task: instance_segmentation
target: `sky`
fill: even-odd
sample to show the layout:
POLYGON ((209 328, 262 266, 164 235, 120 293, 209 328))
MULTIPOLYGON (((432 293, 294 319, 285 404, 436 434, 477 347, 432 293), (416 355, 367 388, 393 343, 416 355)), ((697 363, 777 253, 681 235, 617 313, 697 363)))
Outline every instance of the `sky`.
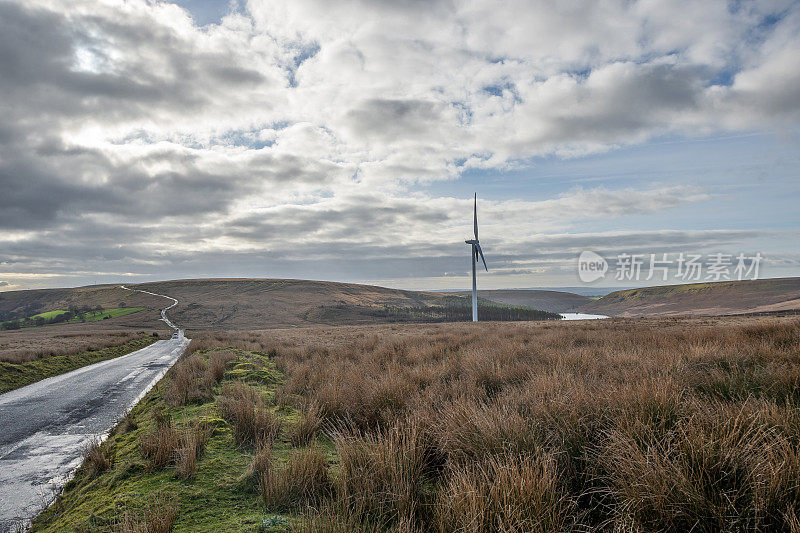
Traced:
POLYGON ((469 288, 473 193, 477 193, 480 239, 490 271, 479 273, 480 288, 604 286, 620 287, 682 282, 679 257, 697 256, 705 269, 695 281, 720 280, 708 268, 724 264, 732 276, 737 256, 758 264, 758 277, 800 276, 800 3, 793 1, 620 1, 292 0, 175 0, 0 0, 0 290, 209 277, 276 277, 357 282, 412 289, 469 288), (588 250, 607 260, 608 274, 588 284, 579 277, 578 256, 588 250), (644 272, 656 257, 669 267, 662 278, 633 277, 624 257, 641 257, 644 272))

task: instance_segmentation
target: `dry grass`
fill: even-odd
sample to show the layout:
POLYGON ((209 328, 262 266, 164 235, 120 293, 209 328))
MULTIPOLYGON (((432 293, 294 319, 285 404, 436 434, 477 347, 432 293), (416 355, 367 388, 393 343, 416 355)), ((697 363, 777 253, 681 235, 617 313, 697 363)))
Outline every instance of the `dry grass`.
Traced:
POLYGON ((21 363, 58 355, 72 355, 88 351, 95 351, 112 346, 119 346, 139 338, 148 333, 142 330, 126 330, 122 331, 94 329, 81 325, 62 325, 27 329, 12 331, 0 331, 0 362, 21 363))
POLYGON ((225 383, 221 394, 216 400, 221 416, 232 426, 233 434, 237 444, 253 446, 257 443, 272 443, 280 431, 282 424, 281 419, 267 407, 264 397, 259 390, 242 382, 225 383))
POLYGON ((137 511, 131 510, 126 510, 121 519, 113 528, 114 533, 170 533, 178 517, 178 507, 175 499, 160 493, 152 498, 145 508, 137 511))
POLYGON ((302 411, 301 418, 291 428, 289 434, 289 439, 292 444, 296 446, 306 446, 312 442, 318 434, 323 424, 322 412, 318 404, 312 401, 308 403, 302 411))
POLYGON ((293 453, 283 468, 268 466, 261 475, 260 491, 267 509, 274 511, 286 511, 322 502, 325 497, 330 495, 332 487, 324 454, 318 449, 314 447, 299 449, 293 453))
MULTIPOLYGON (((221 333, 196 336, 198 346, 228 345, 271 353, 287 379, 276 395, 285 405, 311 406, 290 433, 297 444, 315 440, 302 425, 332 431, 339 463, 332 490, 308 522, 321 531, 369 530, 422 531, 562 531, 595 528, 624 531, 690 530, 695 531, 795 531, 800 507, 800 320, 789 318, 737 318, 733 319, 664 319, 578 323, 387 326, 253 332, 231 336, 221 333)), ((286 487, 288 474, 266 471, 271 480, 265 487, 286 487)), ((241 396, 239 410, 258 413, 260 400, 241 396)), ((275 506, 291 507, 302 499, 275 506)))
POLYGON ((490 456, 484 460, 449 469, 437 498, 435 515, 439 529, 445 531, 494 532, 500 531, 541 532, 565 531, 575 522, 575 504, 570 499, 560 479, 556 460, 550 455, 526 455, 490 456))
POLYGON ((171 421, 157 419, 155 427, 140 436, 140 444, 143 456, 149 463, 150 469, 157 470, 175 465, 175 475, 186 480, 194 476, 197 460, 201 456, 207 441, 212 432, 212 428, 205 421, 197 421, 182 428, 176 428, 171 421))
POLYGON ((148 461, 152 469, 161 469, 173 463, 180 443, 180 437, 177 429, 171 425, 159 425, 150 432, 144 433, 140 436, 140 443, 143 457, 148 461))
POLYGON ((112 465, 112 459, 108 451, 107 447, 104 447, 98 438, 93 438, 86 447, 84 453, 84 466, 89 469, 92 475, 96 475, 109 469, 112 465))
POLYGON ((427 447, 420 425, 415 421, 404 421, 389 429, 366 433, 355 430, 347 430, 336 437, 336 450, 340 458, 341 473, 337 481, 336 492, 340 513, 349 518, 383 525, 403 523, 427 522, 430 517, 428 513, 430 502, 425 487, 432 476, 431 459, 431 449, 427 447))
POLYGON ((214 388, 221 380, 226 368, 226 364, 235 358, 235 354, 226 350, 212 352, 207 361, 191 349, 170 370, 165 393, 165 399, 170 406, 179 406, 199 402, 212 398, 214 393, 214 388))

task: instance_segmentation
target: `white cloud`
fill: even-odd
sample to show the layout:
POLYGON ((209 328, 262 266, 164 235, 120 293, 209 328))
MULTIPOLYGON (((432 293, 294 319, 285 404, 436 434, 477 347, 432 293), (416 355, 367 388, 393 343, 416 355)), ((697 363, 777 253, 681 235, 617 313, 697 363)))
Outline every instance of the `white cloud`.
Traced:
MULTIPOLYGON (((800 113, 800 7, 793 1, 730 3, 717 0, 682 2, 608 0, 593 3, 537 2, 388 1, 252 0, 217 23, 197 28, 187 11, 171 3, 144 0, 75 2, 22 0, 0 4, 0 114, 0 179, 10 193, 0 201, 2 229, 35 231, 14 243, 21 262, 65 252, 46 247, 51 232, 80 235, 103 217, 110 240, 131 239, 131 261, 149 262, 147 248, 160 246, 176 251, 270 250, 297 258, 312 256, 311 247, 361 246, 369 256, 396 253, 393 243, 439 245, 462 238, 462 221, 450 215, 465 209, 466 201, 409 191, 412 184, 457 179, 464 170, 517 168, 537 156, 575 157, 669 134, 688 136, 715 131, 796 127, 800 113), (167 227, 177 238, 163 239, 167 227), (266 245, 261 231, 271 231, 266 245)), ((573 220, 652 212, 711 199, 713 192, 701 187, 644 185, 625 190, 577 189, 543 202, 482 202, 486 231, 511 256, 530 235, 566 231, 573 220), (516 237, 492 227, 512 219, 519 222, 516 237)))

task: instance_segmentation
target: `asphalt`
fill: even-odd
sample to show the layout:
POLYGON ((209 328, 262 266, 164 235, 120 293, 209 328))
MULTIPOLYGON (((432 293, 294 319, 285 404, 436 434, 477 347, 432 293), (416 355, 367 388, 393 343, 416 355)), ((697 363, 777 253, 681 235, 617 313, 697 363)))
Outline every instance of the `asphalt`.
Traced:
POLYGON ((0 533, 24 529, 29 520, 50 504, 82 460, 87 445, 94 439, 103 439, 120 418, 135 405, 181 355, 189 341, 180 330, 178 339, 163 340, 130 354, 91 365, 20 388, 0 395, 0 533))

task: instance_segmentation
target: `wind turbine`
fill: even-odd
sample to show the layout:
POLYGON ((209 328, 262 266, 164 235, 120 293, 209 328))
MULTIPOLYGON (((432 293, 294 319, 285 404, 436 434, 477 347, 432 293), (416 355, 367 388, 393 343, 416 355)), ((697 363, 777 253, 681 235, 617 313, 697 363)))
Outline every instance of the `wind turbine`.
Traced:
POLYGON ((489 271, 481 248, 479 243, 478 234, 477 209, 477 195, 475 192, 474 203, 474 239, 466 240, 465 243, 470 244, 471 248, 472 280, 472 318, 473 322, 478 322, 477 303, 476 268, 479 254, 482 261, 487 272, 489 271))

